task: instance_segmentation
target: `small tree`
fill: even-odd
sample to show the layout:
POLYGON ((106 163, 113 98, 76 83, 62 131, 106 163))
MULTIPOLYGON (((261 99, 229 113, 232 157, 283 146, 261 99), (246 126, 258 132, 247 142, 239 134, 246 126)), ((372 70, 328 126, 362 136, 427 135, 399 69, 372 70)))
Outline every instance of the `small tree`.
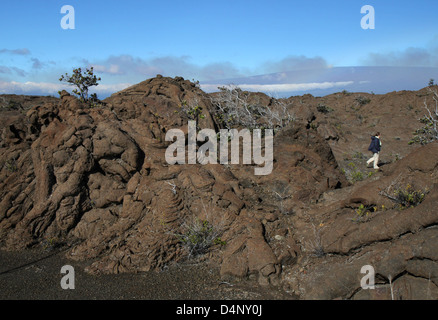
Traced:
POLYGON ((93 71, 93 66, 89 70, 88 68, 83 72, 81 68, 73 69, 73 75, 65 74, 60 77, 59 81, 67 83, 76 87, 77 88, 71 91, 76 94, 81 101, 87 103, 91 106, 95 104, 98 100, 96 95, 94 92, 89 98, 88 93, 89 88, 93 86, 97 86, 101 78, 96 76, 93 71))

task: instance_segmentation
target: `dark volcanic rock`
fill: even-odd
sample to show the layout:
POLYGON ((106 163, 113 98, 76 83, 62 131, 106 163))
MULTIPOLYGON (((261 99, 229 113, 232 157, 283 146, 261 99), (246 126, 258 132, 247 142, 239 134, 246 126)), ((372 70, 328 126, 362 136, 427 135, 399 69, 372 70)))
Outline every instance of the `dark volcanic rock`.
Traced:
MULTIPOLYGON (((203 108, 198 127, 215 129, 219 127, 211 113, 211 98, 194 84, 181 78, 155 77, 105 98, 105 106, 89 109, 64 91, 59 99, 52 98, 36 103, 30 110, 6 109, 1 111, 0 172, 0 244, 6 250, 17 250, 40 245, 65 246, 67 259, 90 261, 86 270, 91 273, 114 273, 159 270, 173 263, 191 258, 184 236, 197 227, 208 233, 216 232, 210 246, 196 259, 208 259, 219 264, 221 277, 255 277, 260 284, 278 286, 304 299, 361 298, 388 297, 387 291, 381 295, 360 289, 361 267, 369 264, 375 267, 382 288, 397 288, 398 298, 436 297, 437 286, 436 227, 438 218, 435 206, 437 194, 437 143, 418 148, 407 144, 408 132, 397 131, 400 125, 414 129, 417 123, 384 125, 387 110, 374 112, 371 107, 383 104, 399 109, 401 101, 413 104, 399 115, 403 121, 412 121, 412 115, 420 106, 414 93, 396 93, 370 98, 370 104, 362 105, 355 95, 334 95, 317 99, 309 95, 289 98, 287 107, 297 118, 274 136, 274 165, 271 175, 259 176, 254 174, 255 165, 188 164, 170 165, 164 160, 168 143, 164 137, 170 129, 180 128, 187 133, 187 117, 181 110, 182 104, 193 103, 203 108), (342 172, 353 153, 367 148, 371 127, 356 126, 355 121, 380 125, 382 132, 398 134, 399 140, 385 141, 386 166, 368 179, 352 184, 342 172), (395 181, 401 185, 410 184, 431 190, 419 206, 401 211, 390 207, 391 201, 380 194, 395 181), (359 204, 378 207, 387 206, 388 210, 376 210, 367 221, 354 222, 359 204), (397 162, 388 155, 402 145, 397 162), (322 102, 331 108, 321 108, 322 102), (351 124, 355 130, 345 128, 351 124)), ((258 92, 251 98, 269 107, 272 99, 258 92)), ((189 240, 196 243, 199 239, 193 236, 189 240)))

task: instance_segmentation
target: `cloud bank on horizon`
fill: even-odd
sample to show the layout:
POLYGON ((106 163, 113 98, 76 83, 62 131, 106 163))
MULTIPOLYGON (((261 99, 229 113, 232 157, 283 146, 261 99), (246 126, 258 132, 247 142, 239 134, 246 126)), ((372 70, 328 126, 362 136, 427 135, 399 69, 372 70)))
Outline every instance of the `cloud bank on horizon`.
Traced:
POLYGON ((92 67, 102 79, 101 84, 93 89, 102 98, 158 74, 200 81, 202 89, 208 92, 216 91, 219 86, 233 83, 246 90, 285 95, 308 93, 319 94, 359 89, 366 91, 416 90, 427 85, 430 78, 438 77, 438 23, 434 15, 438 8, 438 3, 387 0, 384 4, 377 1, 365 2, 358 0, 328 2, 321 0, 306 4, 298 1, 277 1, 273 3, 261 0, 249 1, 239 0, 230 5, 218 2, 194 2, 186 5, 171 1, 159 4, 141 3, 131 0, 123 2, 98 0, 91 3, 83 1, 73 2, 75 29, 65 30, 59 25, 65 14, 61 14, 59 1, 48 0, 43 3, 22 4, 18 3, 5 4, 0 16, 1 43, 0 48, 0 94, 26 94, 51 95, 69 87, 58 81, 60 74, 69 73, 76 67, 92 67), (375 30, 365 30, 360 26, 365 16, 360 10, 367 3, 375 8, 375 30), (23 22, 32 18, 35 23, 31 30, 23 22))

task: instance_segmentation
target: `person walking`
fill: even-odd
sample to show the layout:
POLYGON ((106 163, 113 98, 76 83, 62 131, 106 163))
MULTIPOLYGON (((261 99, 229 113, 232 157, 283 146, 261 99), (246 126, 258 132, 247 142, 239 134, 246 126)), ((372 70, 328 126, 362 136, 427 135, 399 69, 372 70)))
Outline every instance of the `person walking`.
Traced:
POLYGON ((373 136, 371 138, 371 142, 369 148, 367 149, 373 153, 373 155, 367 162, 367 166, 369 166, 373 161, 373 166, 375 170, 379 169, 378 164, 379 159, 379 155, 381 148, 380 132, 378 132, 373 136))

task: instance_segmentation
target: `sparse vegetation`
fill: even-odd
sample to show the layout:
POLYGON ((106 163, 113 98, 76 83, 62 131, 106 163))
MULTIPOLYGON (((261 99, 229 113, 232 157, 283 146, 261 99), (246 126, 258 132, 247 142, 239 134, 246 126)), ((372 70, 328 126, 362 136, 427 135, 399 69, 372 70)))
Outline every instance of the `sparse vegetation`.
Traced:
POLYGON ((351 176, 354 181, 362 181, 364 178, 364 176, 362 172, 360 171, 355 171, 353 172, 352 172, 351 176))
POLYGON ((322 113, 325 114, 332 112, 333 110, 332 108, 328 107, 324 104, 319 103, 317 107, 317 111, 322 113))
POLYGON ((251 97, 250 93, 243 91, 237 87, 219 87, 220 92, 216 95, 212 97, 212 101, 213 107, 212 114, 219 126, 228 129, 239 127, 244 127, 250 129, 272 129, 276 132, 294 120, 294 118, 290 113, 285 102, 281 100, 272 99, 271 105, 265 106, 258 102, 257 98, 251 97))
MULTIPOLYGON (((369 221, 370 217, 370 213, 374 213, 378 211, 379 210, 378 206, 371 204, 373 205, 368 205, 360 204, 358 208, 356 210, 355 208, 356 218, 352 220, 356 222, 365 222, 369 221)), ((384 206, 381 207, 384 208, 384 206)))
POLYGON ((428 106, 426 101, 424 101, 424 106, 427 111, 427 113, 424 117, 420 119, 420 123, 424 125, 422 128, 418 129, 413 133, 414 137, 410 140, 409 144, 417 143, 423 145, 427 144, 434 141, 438 140, 438 93, 434 90, 429 87, 428 90, 432 94, 432 98, 435 103, 435 110, 430 110, 429 106, 428 106))
POLYGON ((291 198, 289 187, 287 187, 280 193, 276 191, 272 191, 273 194, 276 200, 279 203, 278 206, 281 214, 288 215, 292 213, 292 208, 286 208, 285 201, 286 200, 291 198))
POLYGON ((6 161, 4 166, 8 172, 13 173, 18 171, 18 168, 16 158, 11 158, 6 161))
POLYGON ((4 97, 0 97, 0 110, 10 111, 15 110, 24 110, 24 109, 21 103, 8 99, 7 99, 4 97))
POLYGON ((398 178, 389 186, 379 194, 388 198, 394 202, 397 207, 401 210, 412 207, 415 207, 422 203, 429 191, 428 189, 420 190, 422 189, 417 189, 409 183, 403 186, 398 182, 398 178))
POLYGON ((371 218, 372 216, 371 214, 379 212, 383 212, 392 208, 387 208, 386 206, 382 204, 382 205, 369 204, 365 205, 361 203, 354 211, 356 215, 355 214, 355 218, 352 219, 352 221, 360 223, 368 222, 371 218))
POLYGON ((347 153, 343 153, 343 160, 347 162, 345 166, 341 170, 349 181, 353 183, 364 180, 367 178, 371 178, 375 173, 374 171, 369 171, 365 169, 360 169, 364 166, 364 162, 367 158, 362 152, 356 151, 351 156, 347 153))
POLYGON ((41 243, 41 245, 42 249, 46 251, 52 251, 58 248, 62 245, 62 243, 58 238, 54 237, 47 237, 46 239, 45 237, 41 243))
POLYGON ((371 102, 371 99, 363 96, 359 96, 354 100, 361 106, 365 105, 371 102))
POLYGON ((349 176, 350 181, 354 182, 361 181, 364 179, 364 173, 359 169, 355 163, 351 161, 347 165, 349 170, 346 170, 347 176, 349 176))
POLYGON ((198 124, 199 119, 203 119, 206 117, 203 113, 203 107, 201 106, 200 105, 198 100, 193 101, 190 103, 184 100, 181 104, 181 111, 187 116, 188 120, 192 120, 196 121, 197 130, 200 130, 199 123, 198 124))
POLYGON ((417 190, 412 186, 409 183, 407 186, 403 188, 398 188, 394 193, 394 197, 391 199, 393 200, 400 205, 400 208, 405 208, 414 207, 418 205, 423 201, 425 197, 428 192, 428 190, 417 190))
POLYGON ((396 162, 402 159, 403 157, 399 154, 398 153, 392 154, 392 152, 389 156, 392 158, 393 158, 395 159, 390 161, 392 162, 396 162))
POLYGON ((222 246, 226 244, 220 237, 222 233, 222 229, 212 224, 207 220, 203 220, 196 218, 190 223, 186 223, 183 225, 184 231, 182 234, 176 235, 180 241, 188 251, 189 257, 201 255, 206 253, 212 246, 217 245, 222 246))
POLYGON ((361 160, 366 158, 365 157, 362 152, 356 151, 353 155, 353 159, 361 160))
POLYGON ((192 81, 193 85, 197 88, 201 88, 200 81, 198 80, 192 79, 192 81))
POLYGON ((323 229, 323 224, 321 223, 318 227, 318 228, 312 223, 313 232, 314 236, 313 240, 306 241, 304 244, 304 250, 314 257, 319 258, 326 256, 326 252, 323 245, 321 233, 323 229))

